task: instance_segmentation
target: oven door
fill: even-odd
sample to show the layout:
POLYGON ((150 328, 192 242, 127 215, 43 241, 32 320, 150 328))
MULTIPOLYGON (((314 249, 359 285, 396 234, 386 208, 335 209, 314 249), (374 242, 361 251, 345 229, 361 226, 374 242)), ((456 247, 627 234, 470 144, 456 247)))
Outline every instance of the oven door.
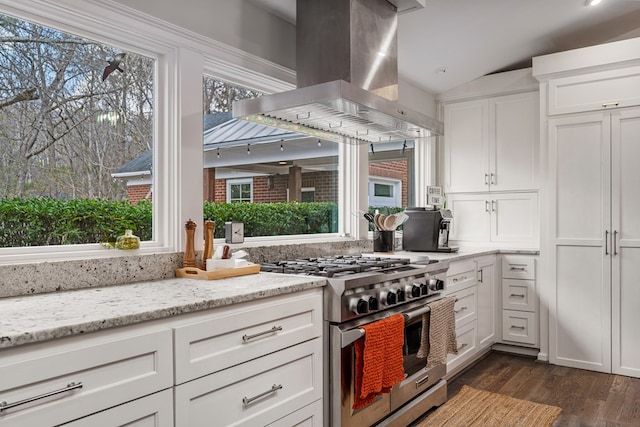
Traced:
POLYGON ((429 347, 428 339, 429 335, 430 315, 429 307, 425 305, 424 307, 419 308, 409 311, 403 313, 405 320, 405 342, 403 350, 403 359, 406 379, 393 387, 390 398, 391 408, 392 412, 425 391, 445 376, 446 372, 446 365, 442 364, 426 369, 427 358, 418 356, 422 341, 423 333, 426 339, 425 345, 427 352, 429 347))
POLYGON ((349 426, 370 426, 383 419, 401 406, 439 381, 446 374, 446 366, 442 365, 426 370, 426 358, 418 358, 417 354, 420 347, 423 327, 429 325, 429 307, 424 299, 395 309, 376 314, 338 325, 330 324, 329 329, 329 345, 330 357, 329 370, 330 394, 329 392, 331 425, 344 427, 349 426), (371 404, 359 410, 352 410, 355 394, 355 354, 354 343, 365 336, 364 330, 361 326, 399 313, 405 317, 405 343, 403 347, 403 362, 406 376, 405 380, 395 385, 390 393, 381 395, 371 404))

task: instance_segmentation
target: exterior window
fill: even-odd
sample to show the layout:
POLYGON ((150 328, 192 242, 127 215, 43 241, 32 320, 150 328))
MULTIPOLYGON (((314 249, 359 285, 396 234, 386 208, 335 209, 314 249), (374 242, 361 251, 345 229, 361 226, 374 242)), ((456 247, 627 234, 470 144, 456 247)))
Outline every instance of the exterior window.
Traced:
MULTIPOLYGON (((257 92, 205 76, 203 85, 204 113, 204 211, 203 215, 206 220, 213 220, 217 224, 229 221, 244 222, 245 237, 256 237, 338 233, 338 144, 290 131, 273 128, 260 124, 233 118, 229 100, 235 100, 260 96, 257 92)), ((224 227, 216 228, 216 238, 223 237, 224 227)))
POLYGON ((248 180, 227 180, 227 202, 231 203, 236 202, 252 202, 252 181, 248 180))
POLYGON ((397 197, 398 194, 402 194, 401 185, 402 187, 401 181, 382 180, 377 178, 370 178, 369 193, 370 206, 375 207, 402 207, 402 201, 400 197, 397 197))
POLYGON ((0 52, 0 222, 4 231, 0 235, 0 248, 109 243, 129 228, 145 242, 153 239, 153 197, 151 187, 152 168, 150 164, 154 145, 154 95, 155 59, 71 33, 0 14, 0 37, 2 41, 0 52), (145 167, 137 167, 147 159, 145 167))
POLYGON ((301 201, 304 202, 314 202, 315 200, 315 188, 311 187, 306 187, 308 188, 302 188, 301 193, 301 201))
POLYGON ((401 141, 399 142, 378 144, 374 152, 369 152, 369 208, 387 207, 392 211, 400 210, 409 206, 415 206, 413 184, 415 180, 413 166, 414 141, 401 141))

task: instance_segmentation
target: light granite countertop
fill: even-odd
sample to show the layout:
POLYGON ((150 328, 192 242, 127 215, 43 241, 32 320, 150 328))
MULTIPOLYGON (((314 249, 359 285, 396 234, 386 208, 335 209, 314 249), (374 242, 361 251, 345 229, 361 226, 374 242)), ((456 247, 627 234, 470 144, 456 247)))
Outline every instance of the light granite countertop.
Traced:
POLYGON ((326 284, 325 278, 261 272, 257 274, 217 280, 203 280, 183 278, 175 278, 122 285, 73 290, 61 292, 4 298, 0 299, 0 349, 59 338, 178 315, 208 309, 321 287, 326 284))
POLYGON ((429 252, 399 251, 380 253, 382 252, 372 252, 363 254, 369 256, 391 257, 402 258, 407 258, 414 262, 424 261, 428 259, 442 261, 454 262, 486 255, 499 254, 506 254, 529 255, 534 256, 539 254, 539 249, 510 249, 494 248, 472 247, 462 247, 456 252, 429 252))

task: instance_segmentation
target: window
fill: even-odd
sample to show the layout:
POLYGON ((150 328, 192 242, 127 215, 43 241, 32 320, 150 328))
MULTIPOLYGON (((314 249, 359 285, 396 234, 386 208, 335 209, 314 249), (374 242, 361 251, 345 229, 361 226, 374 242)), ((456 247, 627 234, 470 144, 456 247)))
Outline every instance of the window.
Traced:
POLYGON ((252 202, 252 180, 227 180, 227 203, 240 202, 252 202))
MULTIPOLYGON (((205 218, 220 223, 233 220, 245 223, 245 237, 257 237, 311 234, 338 233, 338 195, 339 191, 338 144, 290 131, 272 128, 264 125, 233 118, 229 98, 234 100, 261 96, 258 92, 205 76, 203 85, 204 113, 204 172, 205 218), (248 202, 242 206, 222 206, 234 202, 248 202)), ((216 237, 222 237, 224 229, 216 230, 216 237)))
POLYGON ((301 201, 304 202, 314 202, 315 200, 315 188, 313 187, 308 187, 306 188, 302 188, 301 191, 301 201))
POLYGON ((413 161, 414 145, 413 141, 400 141, 402 142, 378 144, 373 152, 369 152, 369 207, 405 208, 409 206, 414 206, 414 196, 413 183, 415 179, 413 171, 413 161))
POLYGON ((10 16, 0 15, 0 150, 0 219, 4 232, 0 234, 0 247, 5 248, 104 243, 113 241, 128 228, 145 241, 153 240, 153 196, 150 190, 151 161, 154 145, 155 59, 120 47, 10 16))
POLYGON ((374 178, 370 177, 369 192, 369 204, 373 207, 402 207, 402 198, 397 196, 402 194, 402 185, 401 181, 393 180, 382 180, 378 178, 374 178))

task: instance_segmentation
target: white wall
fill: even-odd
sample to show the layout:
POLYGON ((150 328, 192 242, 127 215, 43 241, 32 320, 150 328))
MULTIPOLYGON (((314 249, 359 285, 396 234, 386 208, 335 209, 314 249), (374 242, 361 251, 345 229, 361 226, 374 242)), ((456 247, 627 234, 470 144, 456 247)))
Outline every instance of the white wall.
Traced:
POLYGON ((114 0, 117 2, 170 23, 226 44, 291 69, 295 69, 295 26, 288 22, 258 7, 248 0, 189 0, 169 1, 147 0, 114 0))

